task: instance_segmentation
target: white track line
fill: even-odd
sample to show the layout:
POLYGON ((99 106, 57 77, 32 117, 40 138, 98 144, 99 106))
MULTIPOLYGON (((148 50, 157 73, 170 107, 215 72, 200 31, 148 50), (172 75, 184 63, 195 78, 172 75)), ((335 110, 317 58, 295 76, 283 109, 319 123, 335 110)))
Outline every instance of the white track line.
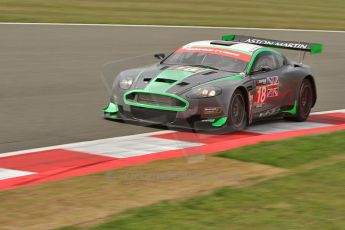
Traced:
POLYGON ((119 141, 118 139, 109 140, 103 143, 89 144, 79 143, 77 147, 71 148, 63 148, 66 150, 70 150, 85 153, 100 155, 109 157, 122 158, 126 158, 130 157, 150 154, 159 152, 163 152, 172 150, 183 149, 190 147, 195 147, 203 145, 202 143, 175 140, 173 139, 158 138, 149 136, 141 137, 133 137, 133 135, 131 139, 123 140, 119 141))
POLYGON ((8 179, 17 177, 29 175, 36 174, 35 172, 31 172, 19 170, 3 168, 0 168, 0 180, 8 179))
POLYGON ((105 142, 117 140, 115 141, 123 141, 134 138, 146 136, 163 134, 168 133, 174 132, 176 131, 168 130, 166 130, 162 131, 158 131, 139 134, 124 136, 95 140, 89 141, 72 143, 59 145, 45 147, 16 151, 4 153, 0 153, 0 158, 10 156, 18 155, 33 152, 43 151, 55 149, 64 149, 77 147, 81 145, 93 145, 102 144, 105 142))
POLYGON ((319 30, 297 29, 287 29, 265 28, 255 28, 233 27, 222 27, 200 26, 189 26, 167 25, 139 25, 132 24, 134 25, 118 24, 92 24, 70 23, 31 23, 11 22, 0 22, 0 25, 39 25, 43 26, 47 25, 56 26, 87 26, 108 27, 141 27, 162 28, 177 28, 198 29, 222 29, 243 30, 249 30, 270 31, 286 31, 307 32, 314 32, 335 33, 345 33, 345 31, 333 30, 319 30))
MULTIPOLYGON (((109 141, 121 141, 133 139, 135 138, 148 136, 162 134, 174 132, 176 132, 177 131, 169 130, 166 130, 162 131, 158 131, 139 134, 124 136, 109 138, 89 141, 72 143, 45 147, 23 150, 16 151, 4 153, 0 153, 0 158, 10 156, 18 155, 33 152, 43 151, 55 149, 69 149, 77 147, 79 147, 82 145, 95 145, 102 144, 109 141)), ((312 115, 325 114, 330 113, 341 112, 345 113, 345 109, 341 110, 335 110, 318 112, 312 113, 312 115)))
POLYGON ((312 115, 317 115, 331 113, 329 112, 335 113, 339 113, 337 112, 341 113, 345 113, 345 109, 342 109, 338 110, 327 111, 313 112, 312 115))

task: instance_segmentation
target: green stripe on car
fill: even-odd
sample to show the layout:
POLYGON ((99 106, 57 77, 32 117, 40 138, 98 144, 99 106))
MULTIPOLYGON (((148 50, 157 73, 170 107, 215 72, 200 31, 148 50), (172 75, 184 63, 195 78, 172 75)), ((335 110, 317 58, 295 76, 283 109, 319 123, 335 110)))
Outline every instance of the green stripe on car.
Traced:
POLYGON ((158 76, 151 80, 149 84, 145 87, 145 91, 149 92, 162 93, 166 92, 168 90, 173 86, 184 80, 186 78, 204 71, 208 70, 210 69, 201 69, 200 71, 196 72, 192 72, 183 70, 175 69, 167 69, 157 75, 158 76), (166 82, 157 82, 157 79, 164 79, 171 80, 176 81, 172 83, 166 82))
POLYGON ((213 123, 212 124, 213 127, 220 127, 224 125, 227 121, 227 117, 222 117, 218 119, 213 123))

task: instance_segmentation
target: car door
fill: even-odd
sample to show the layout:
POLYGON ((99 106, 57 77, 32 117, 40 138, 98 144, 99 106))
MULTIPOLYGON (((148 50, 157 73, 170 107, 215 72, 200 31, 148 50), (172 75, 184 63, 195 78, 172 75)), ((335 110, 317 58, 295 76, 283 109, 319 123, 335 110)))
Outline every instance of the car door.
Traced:
POLYGON ((277 58, 277 54, 273 52, 269 51, 264 51, 257 55, 254 61, 250 71, 250 77, 253 81, 254 88, 253 107, 253 119, 259 118, 263 118, 275 115, 279 113, 282 101, 280 94, 283 86, 281 81, 282 79, 282 70, 284 63, 277 58))

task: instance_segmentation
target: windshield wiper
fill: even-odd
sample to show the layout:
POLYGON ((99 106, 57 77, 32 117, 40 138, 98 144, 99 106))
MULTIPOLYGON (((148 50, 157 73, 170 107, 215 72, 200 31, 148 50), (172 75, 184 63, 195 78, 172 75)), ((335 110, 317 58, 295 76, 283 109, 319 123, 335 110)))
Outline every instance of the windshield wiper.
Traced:
POLYGON ((220 70, 218 68, 210 66, 198 64, 194 64, 196 65, 190 65, 188 66, 199 67, 207 68, 215 70, 220 70))

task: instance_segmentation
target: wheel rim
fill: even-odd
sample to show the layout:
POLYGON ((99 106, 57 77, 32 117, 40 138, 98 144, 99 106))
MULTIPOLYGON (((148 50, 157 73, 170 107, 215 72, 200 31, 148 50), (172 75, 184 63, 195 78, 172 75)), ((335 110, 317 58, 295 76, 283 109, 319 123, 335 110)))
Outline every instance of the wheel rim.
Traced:
POLYGON ((231 108, 231 117, 232 125, 236 127, 241 127, 245 118, 245 113, 244 102, 243 97, 239 94, 237 94, 233 99, 232 105, 231 108))
POLYGON ((312 101, 312 90, 310 86, 308 85, 304 85, 302 88, 300 98, 300 105, 301 111, 304 116, 306 116, 310 113, 312 101))

